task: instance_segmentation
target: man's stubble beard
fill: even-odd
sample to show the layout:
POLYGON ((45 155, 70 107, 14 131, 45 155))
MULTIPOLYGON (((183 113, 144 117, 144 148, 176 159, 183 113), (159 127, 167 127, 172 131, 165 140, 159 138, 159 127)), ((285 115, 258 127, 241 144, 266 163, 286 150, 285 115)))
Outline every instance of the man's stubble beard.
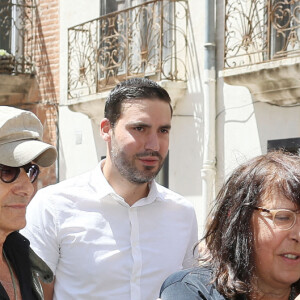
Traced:
POLYGON ((157 175, 162 167, 164 162, 164 160, 160 154, 156 151, 146 151, 142 153, 137 154, 132 157, 132 159, 129 159, 124 151, 121 151, 116 142, 112 137, 111 145, 111 149, 110 153, 112 162, 122 176, 132 183, 138 184, 142 184, 147 183, 154 179, 157 175), (151 171, 157 167, 154 166, 144 166, 144 170, 138 170, 134 163, 135 161, 144 156, 153 156, 158 157, 159 161, 159 166, 156 171, 151 171))

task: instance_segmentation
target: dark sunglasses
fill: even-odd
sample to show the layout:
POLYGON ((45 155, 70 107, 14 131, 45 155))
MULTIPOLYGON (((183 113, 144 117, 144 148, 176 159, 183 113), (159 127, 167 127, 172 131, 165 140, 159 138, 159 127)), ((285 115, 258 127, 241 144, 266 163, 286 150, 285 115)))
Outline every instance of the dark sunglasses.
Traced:
POLYGON ((40 172, 39 166, 35 164, 30 163, 26 164, 26 165, 18 167, 12 167, 0 164, 0 179, 5 183, 11 183, 17 179, 20 173, 20 169, 23 168, 26 172, 28 176, 31 183, 32 183, 37 179, 40 172))

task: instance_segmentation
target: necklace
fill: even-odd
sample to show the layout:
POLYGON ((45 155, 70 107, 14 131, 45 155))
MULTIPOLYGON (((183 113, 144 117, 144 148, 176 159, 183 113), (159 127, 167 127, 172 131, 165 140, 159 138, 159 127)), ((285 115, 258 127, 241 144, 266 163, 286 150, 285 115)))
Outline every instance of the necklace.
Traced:
POLYGON ((6 262, 8 266, 12 281, 14 293, 14 300, 17 300, 17 290, 16 286, 15 277, 11 266, 8 259, 7 258, 7 257, 3 249, 3 255, 6 262))

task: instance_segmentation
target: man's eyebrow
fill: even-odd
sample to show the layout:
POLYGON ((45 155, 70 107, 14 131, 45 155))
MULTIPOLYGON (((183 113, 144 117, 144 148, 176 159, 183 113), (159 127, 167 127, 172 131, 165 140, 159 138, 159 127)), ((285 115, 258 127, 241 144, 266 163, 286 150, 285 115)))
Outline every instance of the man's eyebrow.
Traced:
POLYGON ((127 123, 131 126, 145 126, 150 127, 151 125, 146 123, 142 121, 134 121, 127 123))
POLYGON ((169 124, 164 125, 160 126, 160 128, 169 129, 171 129, 171 125, 169 124))
POLYGON ((171 127, 171 125, 169 124, 165 124, 167 125, 160 126, 162 127, 170 129, 171 127))
MULTIPOLYGON (((134 122, 129 122, 128 125, 131 126, 138 126, 150 128, 152 127, 152 125, 144 122, 142 121, 135 121, 137 122, 132 121, 134 122)), ((170 124, 167 124, 159 126, 159 128, 171 129, 171 125, 170 124)))

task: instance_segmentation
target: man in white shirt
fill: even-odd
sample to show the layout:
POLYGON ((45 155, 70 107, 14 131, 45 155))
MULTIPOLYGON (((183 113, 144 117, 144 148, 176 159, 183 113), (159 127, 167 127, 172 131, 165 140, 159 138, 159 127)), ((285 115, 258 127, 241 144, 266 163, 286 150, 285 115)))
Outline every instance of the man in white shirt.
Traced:
POLYGON ((111 92, 105 104, 105 117, 101 122, 101 134, 107 145, 107 155, 94 170, 79 176, 40 190, 27 209, 27 225, 23 234, 29 238, 32 247, 47 263, 55 275, 55 284, 44 284, 45 299, 66 300, 70 299, 83 300, 152 300, 158 297, 161 285, 166 277, 173 272, 194 265, 193 248, 197 240, 197 223, 195 213, 191 204, 181 196, 157 184, 154 179, 161 168, 168 151, 172 112, 171 101, 167 92, 152 80, 138 78, 119 83, 111 92))

